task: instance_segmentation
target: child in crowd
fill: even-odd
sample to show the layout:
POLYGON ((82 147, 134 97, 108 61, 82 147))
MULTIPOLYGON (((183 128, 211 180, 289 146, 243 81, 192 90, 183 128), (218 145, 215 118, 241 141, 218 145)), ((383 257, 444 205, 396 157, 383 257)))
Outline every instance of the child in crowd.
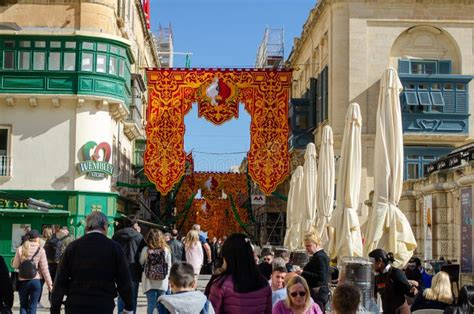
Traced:
POLYGON ((207 299, 203 293, 195 290, 197 283, 195 279, 194 267, 190 264, 185 262, 177 262, 171 268, 169 278, 169 282, 172 293, 171 295, 163 295, 158 298, 158 314, 181 313, 185 314, 188 313, 213 314, 215 313, 211 303, 207 299))

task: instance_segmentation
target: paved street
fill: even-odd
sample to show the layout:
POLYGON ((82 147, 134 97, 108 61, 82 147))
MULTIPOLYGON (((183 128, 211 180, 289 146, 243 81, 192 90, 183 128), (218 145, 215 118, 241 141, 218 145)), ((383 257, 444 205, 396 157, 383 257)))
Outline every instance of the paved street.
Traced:
MULTIPOLYGON (((142 292, 140 286, 140 290, 138 295, 138 299, 137 314, 146 314, 147 306, 146 296, 142 292)), ((42 297, 40 302, 45 306, 41 310, 39 307, 37 313, 49 313, 48 293, 45 284, 42 297)), ((210 275, 200 275, 198 279, 198 289, 203 292, 210 278, 210 275)), ((18 314, 19 308, 19 300, 18 295, 19 294, 15 293, 15 300, 13 312, 18 314)))

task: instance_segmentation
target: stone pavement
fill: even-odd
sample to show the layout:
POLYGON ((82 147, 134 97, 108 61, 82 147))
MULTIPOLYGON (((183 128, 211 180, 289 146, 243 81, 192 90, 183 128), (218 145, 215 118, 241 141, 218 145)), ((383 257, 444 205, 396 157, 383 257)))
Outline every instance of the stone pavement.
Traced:
MULTIPOLYGON (((141 290, 141 285, 138 296, 137 314, 146 314, 147 310, 147 302, 146 297, 141 290)), ((37 313, 49 313, 49 309, 48 292, 45 284, 43 291, 41 302, 44 306, 44 308, 38 308, 37 313)), ((203 292, 210 278, 210 275, 199 275, 198 280, 198 290, 203 292)), ((13 311, 15 313, 19 313, 19 299, 18 294, 19 293, 15 292, 15 299, 13 311)))

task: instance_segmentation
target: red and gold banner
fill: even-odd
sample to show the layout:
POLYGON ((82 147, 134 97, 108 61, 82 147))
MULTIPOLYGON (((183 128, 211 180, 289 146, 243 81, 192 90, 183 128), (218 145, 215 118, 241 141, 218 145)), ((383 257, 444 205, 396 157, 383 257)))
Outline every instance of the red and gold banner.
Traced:
POLYGON ((235 205, 239 217, 244 223, 248 223, 247 210, 241 207, 240 201, 248 200, 247 181, 246 174, 222 172, 196 172, 191 174, 187 173, 182 185, 178 192, 176 199, 176 207, 179 215, 191 195, 201 190, 201 198, 193 200, 190 210, 182 226, 182 231, 186 232, 191 229, 192 225, 197 223, 201 225, 201 229, 208 232, 208 237, 219 237, 233 233, 243 231, 233 212, 230 200, 230 194, 237 201, 235 205))
POLYGON ((250 139, 251 137, 250 149, 248 153, 249 174, 264 193, 269 194, 285 179, 289 172, 288 133, 288 102, 291 74, 291 70, 257 69, 246 69, 242 70, 226 69, 156 69, 147 71, 149 98, 146 133, 147 133, 147 144, 144 158, 145 166, 145 173, 151 182, 155 183, 157 190, 166 195, 185 173, 185 165, 186 155, 184 151, 184 116, 190 109, 193 102, 198 102, 198 113, 209 121, 218 125, 238 116, 238 106, 241 101, 251 116, 250 139))

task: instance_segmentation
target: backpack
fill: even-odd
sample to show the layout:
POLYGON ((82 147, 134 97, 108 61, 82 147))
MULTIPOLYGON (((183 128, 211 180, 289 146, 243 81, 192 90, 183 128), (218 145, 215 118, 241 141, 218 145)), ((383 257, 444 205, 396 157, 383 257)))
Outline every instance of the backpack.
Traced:
POLYGON ((63 240, 68 237, 68 235, 60 239, 55 235, 57 234, 53 234, 51 238, 47 240, 44 246, 44 247, 46 254, 47 259, 49 263, 59 263, 60 260, 62 256, 64 249, 63 240))
POLYGON ((165 258, 165 251, 160 249, 156 249, 152 250, 147 250, 148 256, 144 268, 144 272, 146 277, 151 280, 161 280, 165 279, 168 273, 168 265, 165 258))
POLYGON ((40 247, 39 246, 35 253, 30 259, 27 259, 19 264, 19 276, 23 279, 30 280, 35 278, 37 274, 37 267, 33 260, 39 252, 40 251, 40 247))

